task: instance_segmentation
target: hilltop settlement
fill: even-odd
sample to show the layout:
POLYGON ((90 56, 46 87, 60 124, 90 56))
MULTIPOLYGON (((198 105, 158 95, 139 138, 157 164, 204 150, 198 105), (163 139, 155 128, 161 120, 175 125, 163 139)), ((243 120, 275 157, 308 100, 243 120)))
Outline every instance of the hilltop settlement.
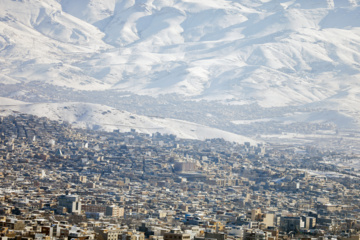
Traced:
POLYGON ((133 130, 127 134, 117 130, 113 132, 104 132, 72 128, 70 124, 18 113, 0 118, 0 240, 53 240, 58 239, 101 240, 224 240, 229 239, 252 240, 307 239, 339 239, 360 240, 360 172, 359 168, 360 156, 352 153, 339 153, 332 151, 320 151, 311 146, 294 146, 283 144, 275 145, 226 142, 222 139, 210 139, 205 141, 178 139, 175 135, 141 134, 133 130))

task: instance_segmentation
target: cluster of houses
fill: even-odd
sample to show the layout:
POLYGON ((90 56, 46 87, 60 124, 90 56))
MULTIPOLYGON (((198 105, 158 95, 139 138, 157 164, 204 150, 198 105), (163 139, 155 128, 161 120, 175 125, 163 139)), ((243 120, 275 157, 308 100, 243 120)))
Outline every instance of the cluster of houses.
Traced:
POLYGON ((322 152, 310 147, 258 144, 254 146, 249 143, 242 144, 227 142, 221 139, 211 139, 204 141, 180 139, 173 135, 141 134, 134 130, 128 133, 115 132, 103 132, 71 128, 70 124, 22 114, 0 118, 0 236, 1 240, 40 239, 75 239, 130 240, 154 239, 161 240, 181 240, 270 239, 359 239, 360 221, 360 177, 358 169, 350 164, 360 158, 353 154, 322 152))

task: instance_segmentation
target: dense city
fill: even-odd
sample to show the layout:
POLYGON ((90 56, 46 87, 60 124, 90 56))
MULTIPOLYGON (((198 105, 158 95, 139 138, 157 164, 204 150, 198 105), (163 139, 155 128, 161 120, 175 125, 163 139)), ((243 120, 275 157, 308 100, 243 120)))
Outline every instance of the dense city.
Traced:
POLYGON ((70 124, 17 113, 11 116, 0 117, 0 240, 50 240, 55 239, 140 240, 148 239, 161 240, 223 240, 228 239, 253 240, 304 239, 343 239, 360 240, 360 230, 360 171, 357 165, 360 159, 356 154, 319 150, 311 146, 272 145, 263 143, 258 144, 227 142, 221 139, 211 139, 204 141, 179 139, 174 135, 148 134, 138 133, 134 130, 124 133, 119 130, 112 132, 103 132, 72 128, 70 124))

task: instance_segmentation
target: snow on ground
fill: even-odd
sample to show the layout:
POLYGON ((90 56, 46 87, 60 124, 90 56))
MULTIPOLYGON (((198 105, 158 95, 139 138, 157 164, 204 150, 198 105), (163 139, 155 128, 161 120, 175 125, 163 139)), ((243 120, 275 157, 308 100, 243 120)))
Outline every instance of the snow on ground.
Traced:
POLYGON ((0 106, 4 106, 15 105, 27 104, 28 103, 16 100, 9 98, 0 97, 0 106))
MULTIPOLYGON (((340 128, 357 128, 360 121, 360 19, 360 0, 283 0, 275 1, 253 0, 170 0, 166 1, 158 0, 62 0, 18 1, 0 0, 0 84, 20 84, 17 94, 29 95, 33 94, 21 88, 21 83, 35 81, 82 90, 103 90, 114 89, 155 96, 172 93, 181 94, 188 100, 215 100, 230 104, 249 104, 256 103, 265 108, 298 105, 320 110, 316 112, 296 113, 272 119, 234 120, 233 124, 247 124, 276 121, 287 124, 295 122, 334 123, 340 128)), ((205 130, 195 126, 193 130, 183 133, 184 137, 200 138, 205 130)), ((165 128, 170 131, 171 127, 157 119, 157 130, 165 128)), ((83 126, 94 127, 93 120, 81 121, 83 126)), ((183 122, 172 122, 177 132, 183 122)), ((61 111, 56 118, 65 118, 67 111, 61 111)), ((77 116, 69 114, 70 121, 78 121, 77 116)), ((113 128, 115 120, 111 120, 107 128, 113 128)), ((1 106, 7 102, 1 99, 1 106)), ((289 139, 290 135, 280 136, 289 139)))
POLYGON ((228 141, 240 143, 249 142, 255 144, 258 142, 246 137, 217 129, 189 122, 178 120, 165 118, 147 117, 130 113, 125 111, 121 111, 104 105, 81 103, 42 103, 38 104, 26 104, 7 106, 0 106, 0 115, 10 115, 15 111, 35 115, 41 117, 47 117, 53 120, 59 120, 69 122, 75 127, 86 128, 109 131, 118 130, 122 132, 128 132, 132 129, 136 129, 137 132, 150 134, 158 132, 164 134, 173 134, 180 138, 202 140, 214 138, 222 138, 228 141))
POLYGON ((246 125, 255 123, 264 122, 269 122, 275 119, 267 118, 263 118, 265 119, 261 119, 245 120, 235 120, 231 122, 238 125, 246 125))
POLYGON ((333 164, 340 167, 347 168, 353 168, 358 171, 360 170, 360 158, 353 158, 349 159, 336 159, 338 160, 331 159, 331 161, 329 161, 325 159, 324 162, 328 164, 333 164))
POLYGON ((342 128, 355 129, 359 127, 359 122, 355 121, 351 113, 340 110, 323 110, 315 112, 300 112, 288 113, 281 117, 268 118, 247 120, 235 120, 231 122, 239 125, 245 125, 257 123, 265 123, 273 121, 276 122, 280 122, 284 124, 290 124, 298 122, 311 123, 323 123, 336 124, 338 128, 342 128))
MULTIPOLYGON (((358 0, 321 0, 281 1, 189 0, 156 1, 152 0, 98 0, 76 1, 66 0, 16 1, 0 0, 0 83, 10 84, 18 82, 39 81, 84 90, 117 89, 152 95, 175 93, 198 99, 215 99, 220 101, 232 99, 233 103, 255 102, 265 107, 296 105, 318 102, 325 103, 327 99, 337 102, 333 97, 341 92, 348 93, 352 87, 359 87, 360 65, 360 25, 358 19, 360 8, 358 0)), ((355 108, 359 111, 360 105, 356 104, 355 108)))
POLYGON ((300 169, 298 170, 303 170, 304 172, 308 172, 310 175, 311 176, 319 177, 324 178, 322 177, 331 178, 341 178, 348 177, 353 178, 355 177, 351 176, 339 173, 340 172, 324 171, 317 171, 305 169, 300 169))

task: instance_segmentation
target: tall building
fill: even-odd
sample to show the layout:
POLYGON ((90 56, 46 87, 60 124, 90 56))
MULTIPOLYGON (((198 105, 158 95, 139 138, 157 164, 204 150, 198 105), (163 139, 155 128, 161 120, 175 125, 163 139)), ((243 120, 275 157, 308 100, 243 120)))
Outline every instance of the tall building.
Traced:
POLYGON ((174 165, 174 171, 177 172, 192 172, 197 170, 196 163, 194 162, 175 162, 174 165))
POLYGON ((87 177, 85 176, 73 175, 71 179, 73 181, 71 182, 78 183, 86 183, 87 181, 87 177))
POLYGON ((280 227, 282 231, 286 232, 295 231, 293 232, 298 232, 305 227, 304 221, 303 221, 302 217, 281 217, 280 223, 280 227))
POLYGON ((259 208, 255 209, 251 209, 253 210, 247 212, 247 218, 252 221, 256 221, 260 223, 264 224, 265 228, 274 226, 274 218, 275 218, 274 214, 266 213, 262 213, 261 209, 259 208))
POLYGON ((106 206, 105 205, 95 204, 84 204, 86 205, 82 205, 82 210, 86 211, 84 212, 97 213, 105 213, 106 209, 106 206))
POLYGON ((113 205, 111 206, 107 206, 106 209, 105 214, 106 216, 119 217, 123 217, 124 215, 124 208, 121 208, 117 206, 113 205))
POLYGON ((73 213, 80 214, 81 212, 81 202, 79 198, 79 196, 73 195, 62 195, 58 197, 58 206, 60 207, 64 207, 66 208, 68 213, 73 213))

